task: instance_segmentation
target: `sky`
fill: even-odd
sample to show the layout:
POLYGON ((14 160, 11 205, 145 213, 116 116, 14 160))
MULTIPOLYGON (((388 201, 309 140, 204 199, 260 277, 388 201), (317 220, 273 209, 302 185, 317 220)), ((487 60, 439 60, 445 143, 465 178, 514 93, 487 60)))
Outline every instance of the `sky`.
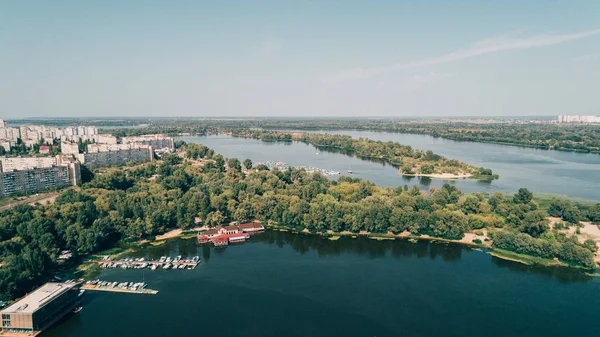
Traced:
POLYGON ((46 1, 0 0, 0 118, 11 119, 30 117, 99 117, 172 116, 223 117, 227 116, 418 117, 457 116, 545 116, 563 114, 600 114, 600 0, 539 1, 519 0, 359 1, 347 0, 207 1, 101 0, 46 1))

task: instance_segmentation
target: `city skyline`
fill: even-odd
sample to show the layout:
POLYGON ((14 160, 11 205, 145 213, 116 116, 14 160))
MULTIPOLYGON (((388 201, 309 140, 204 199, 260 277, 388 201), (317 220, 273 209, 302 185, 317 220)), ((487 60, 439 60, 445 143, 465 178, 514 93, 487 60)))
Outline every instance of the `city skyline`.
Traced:
POLYGON ((0 118, 49 117, 279 117, 319 116, 328 117, 490 117, 580 115, 600 115, 595 92, 600 74, 600 23, 594 13, 600 12, 600 4, 593 1, 509 1, 502 4, 430 1, 418 3, 400 2, 374 5, 365 1, 284 3, 269 1, 252 3, 178 2, 174 5, 151 1, 122 3, 58 1, 52 3, 38 2, 35 6, 18 2, 0 4, 0 46, 6 46, 0 60, 0 118))

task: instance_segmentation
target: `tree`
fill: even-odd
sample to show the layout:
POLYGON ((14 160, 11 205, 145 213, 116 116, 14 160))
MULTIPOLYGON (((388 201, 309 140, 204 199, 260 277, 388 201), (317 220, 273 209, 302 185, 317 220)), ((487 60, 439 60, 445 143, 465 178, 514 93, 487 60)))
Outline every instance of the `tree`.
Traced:
POLYGON ((242 167, 240 161, 236 158, 232 158, 228 160, 228 162, 229 168, 234 170, 240 172, 242 171, 242 167))
POLYGON ((248 158, 243 161, 243 163, 244 167, 248 170, 252 169, 252 166, 253 164, 251 159, 248 158))
POLYGON ((513 200, 514 203, 519 204, 526 204, 530 202, 533 198, 533 195, 528 189, 524 188, 519 188, 518 192, 514 195, 513 200))
POLYGON ((434 172, 434 166, 432 165, 422 165, 420 168, 420 172, 423 174, 433 174, 434 172))
POLYGON ((526 213, 524 218, 522 221, 521 231, 530 235, 537 238, 538 237, 549 229, 548 221, 546 218, 546 213, 540 210, 539 210, 526 213))
POLYGON ((588 209, 587 213, 587 217, 588 217, 590 221, 596 224, 600 224, 600 203, 598 203, 588 209))
POLYGON ((592 239, 588 239, 583 243, 583 247, 590 250, 592 253, 596 253, 598 250, 598 246, 596 242, 592 239))
POLYGON ((412 165, 407 164, 403 166, 401 170, 402 174, 406 174, 409 175, 414 174, 414 173, 412 165))

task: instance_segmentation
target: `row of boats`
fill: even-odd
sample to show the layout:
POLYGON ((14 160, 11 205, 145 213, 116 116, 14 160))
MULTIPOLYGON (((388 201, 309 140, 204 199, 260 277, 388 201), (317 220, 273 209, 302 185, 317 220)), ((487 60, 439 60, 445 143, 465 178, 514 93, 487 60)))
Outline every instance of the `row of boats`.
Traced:
POLYGON ((126 258, 119 260, 111 260, 109 256, 104 256, 100 262, 100 267, 106 269, 120 268, 125 269, 143 269, 148 268, 154 271, 159 268, 166 269, 176 269, 181 270, 185 269, 192 270, 200 263, 199 255, 189 259, 184 259, 180 256, 175 257, 173 258, 164 256, 156 260, 147 260, 144 258, 126 258))
POLYGON ((146 288, 147 284, 143 282, 114 282, 104 281, 98 279, 94 280, 86 281, 84 285, 93 286, 108 288, 121 289, 125 290, 138 291, 142 290, 146 288))

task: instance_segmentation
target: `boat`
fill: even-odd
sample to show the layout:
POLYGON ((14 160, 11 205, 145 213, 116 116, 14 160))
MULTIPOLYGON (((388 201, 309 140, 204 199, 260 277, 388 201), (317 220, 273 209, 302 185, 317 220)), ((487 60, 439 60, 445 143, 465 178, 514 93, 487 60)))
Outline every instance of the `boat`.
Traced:
POLYGON ((155 264, 154 264, 149 268, 153 271, 155 271, 157 269, 157 265, 155 264))
POLYGON ((170 268, 172 266, 170 265, 172 264, 168 263, 164 265, 163 268, 164 270, 165 268, 165 270, 170 268))
POLYGON ((353 172, 350 167, 349 165, 347 172, 350 174, 354 173, 353 172))
POLYGON ((84 308, 81 306, 78 307, 73 310, 73 313, 78 313, 84 308))

